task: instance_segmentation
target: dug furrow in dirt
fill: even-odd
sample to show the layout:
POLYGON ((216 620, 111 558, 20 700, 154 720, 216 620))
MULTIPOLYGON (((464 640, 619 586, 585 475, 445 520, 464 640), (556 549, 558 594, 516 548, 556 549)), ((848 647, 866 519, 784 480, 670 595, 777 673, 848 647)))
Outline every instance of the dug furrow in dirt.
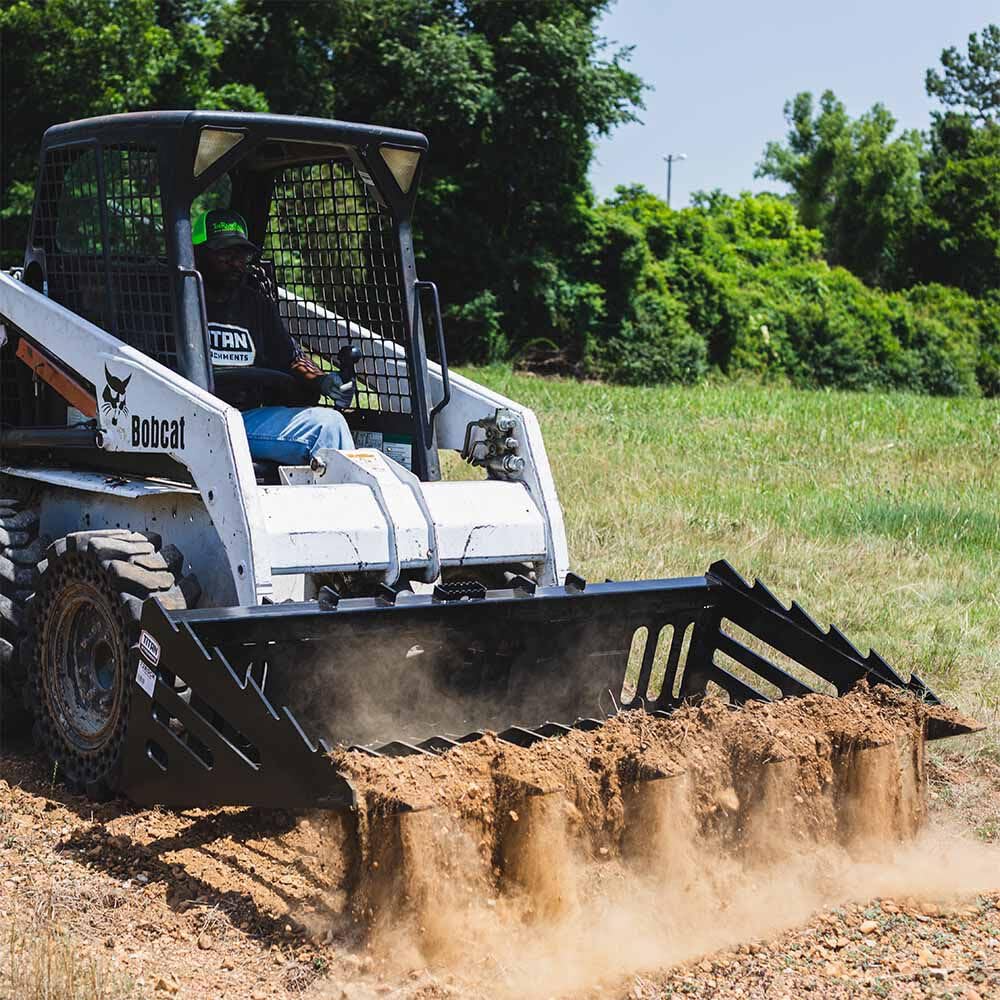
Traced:
MULTIPOLYGON (((54 787, 33 761, 7 755, 0 780, 0 901, 4 931, 0 953, 0 997, 19 956, 22 976, 40 940, 87 957, 104 978, 93 996, 270 997, 542 997, 703 995, 723 997, 850 996, 870 987, 879 995, 991 995, 1000 989, 999 912, 1000 852, 928 821, 922 730, 930 708, 905 695, 875 688, 835 700, 819 696, 734 710, 714 700, 661 719, 634 712, 525 750, 489 736, 438 757, 372 758, 344 751, 334 761, 355 783, 361 804, 357 814, 301 817, 253 810, 168 812, 89 804, 54 787)), ((1000 817, 1000 780, 988 792, 1000 817)))

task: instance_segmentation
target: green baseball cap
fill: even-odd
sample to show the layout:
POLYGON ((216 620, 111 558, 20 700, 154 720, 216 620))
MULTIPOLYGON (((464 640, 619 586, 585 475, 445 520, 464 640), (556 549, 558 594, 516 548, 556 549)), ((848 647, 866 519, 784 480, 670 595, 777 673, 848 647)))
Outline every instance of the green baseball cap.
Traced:
POLYGON ((249 241, 247 224, 241 214, 231 209, 216 209, 202 213, 196 218, 192 228, 192 242, 194 246, 212 250, 218 250, 239 247, 255 254, 261 254, 261 249, 249 241))

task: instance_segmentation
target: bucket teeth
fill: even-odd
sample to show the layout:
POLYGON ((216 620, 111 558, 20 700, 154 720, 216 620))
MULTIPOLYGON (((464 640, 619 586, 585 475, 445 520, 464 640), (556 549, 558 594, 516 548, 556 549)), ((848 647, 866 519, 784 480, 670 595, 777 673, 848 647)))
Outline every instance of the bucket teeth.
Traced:
POLYGON ((459 746, 459 742, 444 736, 436 735, 420 742, 418 745, 421 749, 436 753, 442 753, 459 746))
POLYGON ((786 614, 787 610, 784 606, 764 584, 756 580, 750 594, 762 604, 771 610, 782 614, 786 614))
POLYGON ((572 728, 558 723, 546 722, 535 729, 536 732, 545 737, 562 736, 570 733, 572 728))
POLYGON ((428 754, 430 751, 424 749, 419 746, 402 741, 395 740, 378 747, 376 751, 380 756, 397 757, 428 754))
POLYGON ((669 771, 659 766, 641 760, 626 761, 620 770, 621 780, 628 783, 643 784, 671 779, 679 776, 677 771, 669 771))
POLYGON ((976 721, 954 710, 945 708, 938 705, 929 706, 926 724, 926 740, 934 740, 982 732, 985 727, 976 721))
POLYGON ((827 641, 831 646, 850 658, 862 661, 865 659, 857 648, 835 625, 831 625, 827 634, 827 641))
POLYGON ((733 567, 727 560, 717 560, 710 565, 708 573, 735 588, 748 593, 751 589, 750 585, 733 567))
POLYGON ((513 800, 531 798, 553 794, 563 791, 562 785, 555 781, 544 783, 534 779, 529 779, 509 769, 501 769, 498 774, 499 783, 503 789, 505 799, 513 800))
POLYGON ((822 638, 823 634, 822 630, 812 617, 794 600, 786 614, 795 624, 804 629, 817 638, 822 638))
POLYGON ((503 741, 511 743, 518 746, 527 748, 547 738, 539 732, 516 726, 511 726, 497 734, 498 738, 503 741))

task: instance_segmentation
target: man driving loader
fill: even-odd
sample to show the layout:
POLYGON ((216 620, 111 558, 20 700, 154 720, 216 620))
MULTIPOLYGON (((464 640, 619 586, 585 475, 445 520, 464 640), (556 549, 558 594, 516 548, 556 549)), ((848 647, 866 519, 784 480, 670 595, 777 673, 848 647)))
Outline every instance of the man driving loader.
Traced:
POLYGON ((197 266, 204 280, 210 352, 217 396, 241 410, 253 459, 288 465, 306 464, 320 448, 353 449, 352 435, 339 408, 347 408, 353 399, 353 387, 336 371, 324 372, 294 343, 273 301, 248 282, 248 268, 262 251, 249 240, 247 223, 237 211, 225 209, 203 212, 194 222, 192 236, 197 266), (316 405, 321 395, 331 398, 338 409, 316 405))

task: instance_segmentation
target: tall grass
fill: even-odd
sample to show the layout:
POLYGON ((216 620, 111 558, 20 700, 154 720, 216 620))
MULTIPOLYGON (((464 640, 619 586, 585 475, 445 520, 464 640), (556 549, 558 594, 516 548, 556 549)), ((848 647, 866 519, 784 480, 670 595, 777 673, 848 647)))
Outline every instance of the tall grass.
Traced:
POLYGON ((3 928, 0 932, 0 1000, 123 1000, 139 995, 139 990, 128 980, 109 972, 94 943, 75 938, 53 920, 52 912, 36 912, 32 914, 11 914, 5 916, 3 928))
POLYGON ((992 400, 872 393, 816 392, 738 384, 683 388, 629 388, 518 375, 503 367, 467 371, 471 377, 533 408, 539 416, 565 515, 573 569, 593 580, 700 574, 716 558, 727 558, 744 576, 759 576, 782 600, 797 599, 820 623, 835 622, 864 652, 871 645, 902 671, 916 671, 941 694, 992 725, 987 746, 996 751, 1000 741, 1000 409, 992 400))

